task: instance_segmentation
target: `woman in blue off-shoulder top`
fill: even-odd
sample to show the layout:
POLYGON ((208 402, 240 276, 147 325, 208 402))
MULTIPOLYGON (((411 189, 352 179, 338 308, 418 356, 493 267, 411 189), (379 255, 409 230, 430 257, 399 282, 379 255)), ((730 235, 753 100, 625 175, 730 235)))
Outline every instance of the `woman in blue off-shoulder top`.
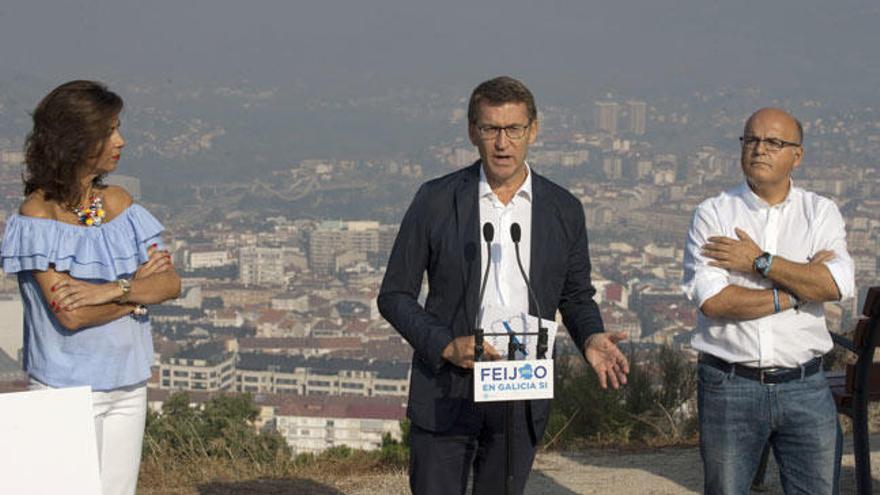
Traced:
POLYGON ((33 128, 26 141, 25 199, 18 213, 8 218, 0 252, 4 272, 17 274, 24 307, 24 366, 33 389, 91 385, 103 494, 135 494, 146 411, 146 384, 154 354, 146 307, 179 296, 180 281, 160 236, 163 226, 122 188, 102 184, 103 176, 115 170, 125 143, 119 131, 119 118, 124 102, 101 83, 74 80, 55 89, 40 102, 33 114, 33 128))

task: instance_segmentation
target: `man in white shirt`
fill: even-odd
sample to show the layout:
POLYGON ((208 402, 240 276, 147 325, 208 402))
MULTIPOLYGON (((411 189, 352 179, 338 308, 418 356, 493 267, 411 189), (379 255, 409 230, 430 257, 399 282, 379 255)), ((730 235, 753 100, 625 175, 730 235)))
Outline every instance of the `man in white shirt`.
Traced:
POLYGON ((694 214, 686 242, 683 291, 700 309, 698 326, 690 344, 700 353, 698 398, 701 454, 704 466, 706 494, 747 494, 766 443, 772 444, 785 493, 836 494, 840 439, 836 410, 821 365, 821 357, 834 346, 824 321, 823 302, 852 297, 854 290, 854 264, 847 251, 844 222, 836 205, 830 200, 794 186, 790 174, 803 160, 802 126, 795 118, 780 109, 764 108, 753 114, 746 123, 742 141, 741 164, 746 182, 702 203, 694 214))

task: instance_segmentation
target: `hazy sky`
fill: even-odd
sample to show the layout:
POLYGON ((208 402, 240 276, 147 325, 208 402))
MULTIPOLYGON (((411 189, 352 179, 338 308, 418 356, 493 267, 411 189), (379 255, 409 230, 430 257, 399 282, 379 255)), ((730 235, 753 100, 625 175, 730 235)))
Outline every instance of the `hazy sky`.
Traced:
POLYGON ((682 91, 726 84, 759 86, 776 94, 791 90, 866 98, 876 97, 880 81, 880 4, 874 0, 721 1, 717 0, 588 0, 502 1, 326 0, 313 2, 273 0, 158 0, 131 2, 124 0, 1 0, 0 11, 0 81, 22 74, 56 82, 77 77, 135 77, 149 80, 248 81, 269 86, 295 84, 332 91, 376 90, 383 87, 460 85, 467 88, 492 75, 508 72, 547 92, 573 96, 615 87, 629 92, 682 91))

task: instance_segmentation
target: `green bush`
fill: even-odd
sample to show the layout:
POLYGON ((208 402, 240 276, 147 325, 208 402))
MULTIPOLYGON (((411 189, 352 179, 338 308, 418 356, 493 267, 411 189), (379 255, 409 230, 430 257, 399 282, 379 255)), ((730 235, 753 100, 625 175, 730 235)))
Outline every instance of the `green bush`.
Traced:
POLYGON ((380 461, 384 466, 403 469, 408 466, 410 454, 409 435, 409 429, 410 425, 408 420, 404 420, 400 423, 402 435, 402 441, 394 440, 391 435, 386 433, 383 437, 380 451, 380 461))
POLYGON ((696 430, 696 421, 689 407, 696 392, 695 368, 687 360, 683 354, 663 346, 659 350, 630 355, 630 371, 626 385, 617 390, 600 388, 597 376, 579 355, 564 356, 556 360, 555 395, 543 444, 548 447, 574 448, 588 444, 673 443, 691 441, 696 430))
POLYGON ((190 408, 188 395, 183 391, 172 395, 163 405, 162 414, 148 413, 144 443, 144 458, 152 457, 196 460, 202 458, 237 460, 242 459, 261 465, 269 465, 290 460, 290 451, 284 439, 275 432, 256 432, 252 422, 258 417, 259 411, 249 395, 219 396, 208 401, 200 408, 190 408))

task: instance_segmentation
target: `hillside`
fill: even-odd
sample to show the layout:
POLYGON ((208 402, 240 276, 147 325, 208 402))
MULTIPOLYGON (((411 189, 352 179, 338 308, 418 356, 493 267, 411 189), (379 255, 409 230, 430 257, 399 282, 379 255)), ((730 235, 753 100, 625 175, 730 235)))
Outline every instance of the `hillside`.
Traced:
MULTIPOLYGON (((629 451, 605 449, 593 449, 577 452, 544 452, 539 454, 526 493, 530 495, 633 494, 699 494, 702 487, 699 453, 697 447, 669 448, 629 451)), ((245 480, 223 479, 198 483, 188 486, 158 488, 162 475, 144 468, 139 493, 149 495, 168 494, 191 495, 267 495, 281 494, 324 495, 359 495, 390 494, 401 495, 409 492, 406 474, 401 471, 374 473, 360 471, 348 473, 317 469, 303 471, 303 477, 278 480, 245 480)), ((854 493, 854 466, 851 437, 846 437, 841 478, 841 493, 854 493)), ((772 461, 768 473, 768 495, 783 494, 772 461)), ((876 489, 880 487, 880 463, 874 461, 872 468, 876 489)), ((880 435, 872 438, 872 454, 875 460, 880 452, 880 435)))

